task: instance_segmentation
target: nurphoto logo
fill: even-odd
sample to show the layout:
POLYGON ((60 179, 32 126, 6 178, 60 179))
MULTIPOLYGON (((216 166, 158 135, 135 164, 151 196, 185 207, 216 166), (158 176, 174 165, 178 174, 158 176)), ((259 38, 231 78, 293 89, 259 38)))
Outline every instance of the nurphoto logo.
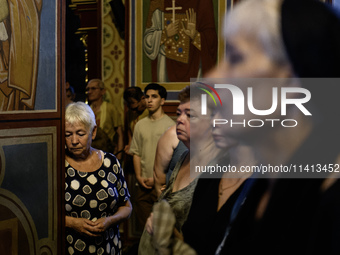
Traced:
MULTIPOLYGON (((272 114, 280 107, 280 116, 287 116, 287 105, 295 105, 305 116, 312 116, 311 112, 303 105, 310 101, 311 97, 311 93, 308 89, 300 87, 271 87, 271 107, 267 109, 257 109, 254 105, 254 98, 253 87, 246 87, 246 96, 244 93, 238 86, 230 84, 214 84, 213 86, 200 82, 198 84, 204 85, 206 88, 198 87, 198 88, 206 93, 201 94, 201 115, 207 115, 207 95, 209 95, 217 107, 217 103, 213 95, 214 93, 221 105, 220 109, 223 110, 223 103, 220 95, 229 91, 231 95, 232 106, 229 102, 225 107, 232 107, 232 116, 240 116, 245 115, 245 106, 249 112, 257 116, 268 116, 272 114), (294 98, 290 98, 289 95, 294 95, 294 98), (217 89, 221 92, 219 93, 215 90, 217 89)), ((276 122, 280 122, 283 127, 294 127, 298 125, 297 121, 294 119, 286 119, 268 118, 266 119, 244 119, 240 121, 236 121, 232 119, 213 119, 212 123, 214 127, 217 125, 224 125, 229 123, 231 127, 237 125, 253 127, 262 127, 266 122, 270 123, 273 128, 276 122)))

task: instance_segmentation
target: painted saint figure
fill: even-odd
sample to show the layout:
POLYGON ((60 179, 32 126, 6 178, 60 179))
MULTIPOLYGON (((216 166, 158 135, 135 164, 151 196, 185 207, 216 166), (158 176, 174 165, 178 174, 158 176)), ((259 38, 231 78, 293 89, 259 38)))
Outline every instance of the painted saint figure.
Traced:
POLYGON ((12 1, 4 0, 0 0, 0 111, 23 110, 30 110, 34 109, 36 87, 38 68, 39 45, 40 13, 42 5, 42 0, 16 0, 12 1))
POLYGON ((191 78, 196 78, 200 77, 217 63, 217 37, 215 25, 213 4, 212 0, 150 0, 150 6, 143 43, 144 52, 148 58, 152 60, 152 81, 157 82, 189 82, 191 78))

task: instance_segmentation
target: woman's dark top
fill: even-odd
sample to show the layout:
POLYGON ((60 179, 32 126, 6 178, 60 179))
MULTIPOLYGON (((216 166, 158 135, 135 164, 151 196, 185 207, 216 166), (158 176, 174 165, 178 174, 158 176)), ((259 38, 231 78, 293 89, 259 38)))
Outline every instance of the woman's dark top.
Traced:
POLYGON ((243 184, 232 194, 225 204, 224 204, 217 213, 218 202, 218 198, 220 178, 216 179, 199 178, 194 194, 191 208, 187 220, 183 225, 182 230, 185 242, 195 249, 198 254, 214 254, 219 244, 222 240, 227 226, 229 222, 231 211, 236 200, 243 186, 243 184))
MULTIPOLYGON (((221 254, 293 254, 339 254, 340 250, 339 240, 340 232, 340 204, 339 200, 340 184, 338 179, 327 191, 322 191, 321 186, 325 179, 319 178, 315 175, 308 175, 315 178, 278 178, 274 180, 270 179, 257 179, 249 193, 245 202, 238 214, 221 254), (256 218, 256 213, 260 202, 265 192, 269 192, 270 198, 261 219, 256 218)), ((319 164, 326 165, 334 163, 340 151, 338 140, 333 137, 334 132, 327 132, 322 128, 315 128, 299 149, 295 153, 288 164, 305 165, 319 164)), ((296 174, 291 176, 301 177, 296 174)))

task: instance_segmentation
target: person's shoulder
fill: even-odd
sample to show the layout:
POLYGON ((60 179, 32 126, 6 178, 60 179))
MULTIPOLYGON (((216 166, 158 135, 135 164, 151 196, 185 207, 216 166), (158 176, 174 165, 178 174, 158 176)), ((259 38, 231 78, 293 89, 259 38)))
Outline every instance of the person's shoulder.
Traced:
POLYGON ((178 142, 176 130, 176 125, 173 125, 171 126, 165 131, 161 137, 161 139, 170 140, 172 141, 175 140, 178 142))
POLYGON ((103 161, 105 162, 102 162, 106 165, 111 165, 118 164, 119 166, 119 162, 115 155, 109 152, 102 152, 104 153, 104 157, 103 161))
POLYGON ((113 104, 111 102, 105 101, 104 100, 103 105, 106 105, 106 108, 111 110, 111 109, 116 111, 117 109, 117 107, 113 104))
POLYGON ((137 122, 135 128, 141 126, 141 125, 145 125, 146 123, 150 122, 150 121, 149 117, 145 117, 143 118, 138 121, 137 122))
POLYGON ((176 137, 177 139, 176 129, 176 125, 174 125, 170 126, 164 133, 163 136, 165 136, 169 138, 171 138, 176 137))
POLYGON ((102 151, 103 153, 104 160, 108 158, 109 159, 116 159, 116 158, 114 154, 110 152, 102 151))
POLYGON ((166 130, 161 136, 158 141, 158 145, 161 146, 171 143, 173 149, 177 146, 179 139, 178 141, 176 130, 176 125, 172 125, 167 129, 166 130))
POLYGON ((166 114, 165 113, 162 119, 162 121, 165 121, 170 123, 175 124, 175 122, 171 117, 166 114))
POLYGON ((143 132, 144 129, 149 126, 150 122, 151 123, 148 117, 146 117, 138 121, 135 125, 134 130, 134 134, 139 132, 143 132))

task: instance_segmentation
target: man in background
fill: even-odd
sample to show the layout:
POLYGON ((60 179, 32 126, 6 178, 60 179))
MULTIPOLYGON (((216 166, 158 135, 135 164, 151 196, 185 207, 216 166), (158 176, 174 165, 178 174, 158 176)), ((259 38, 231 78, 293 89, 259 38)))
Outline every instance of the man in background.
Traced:
POLYGON ((138 121, 148 116, 149 112, 147 108, 145 97, 140 87, 130 87, 126 89, 125 90, 123 96, 125 102, 129 110, 127 114, 128 124, 127 131, 128 139, 128 143, 125 147, 124 149, 125 153, 129 154, 130 144, 131 146, 132 137, 134 129, 135 126, 138 121))
POLYGON ((147 108, 149 112, 148 116, 142 119, 136 123, 133 134, 131 146, 129 151, 133 156, 133 163, 138 185, 135 200, 136 201, 135 210, 138 222, 140 228, 143 229, 146 221, 152 210, 152 207, 157 198, 156 192, 154 186, 153 173, 156 150, 158 141, 161 136, 167 129, 176 123, 168 116, 164 112, 162 106, 164 105, 167 95, 166 89, 161 85, 154 83, 150 83, 144 90, 147 108))
POLYGON ((120 115, 118 111, 114 105, 108 102, 104 101, 104 96, 106 92, 105 86, 103 82, 99 79, 93 79, 88 82, 86 89, 89 103, 96 117, 97 126, 98 128, 96 137, 92 144, 94 148, 100 149, 115 154, 120 161, 122 153, 116 153, 123 150, 123 136, 122 121, 120 115))

